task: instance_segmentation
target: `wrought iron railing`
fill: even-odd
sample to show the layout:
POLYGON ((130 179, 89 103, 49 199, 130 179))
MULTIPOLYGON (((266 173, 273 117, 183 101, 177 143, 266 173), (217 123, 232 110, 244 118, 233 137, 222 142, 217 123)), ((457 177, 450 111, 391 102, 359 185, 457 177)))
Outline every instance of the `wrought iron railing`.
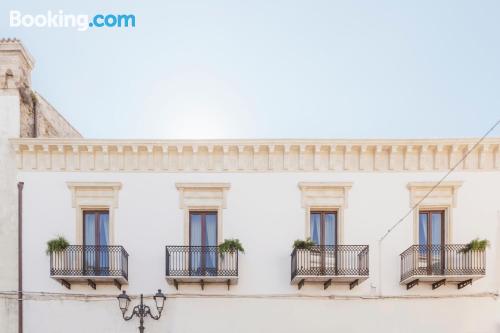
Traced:
POLYGON ((128 279, 128 254, 122 246, 104 246, 82 245, 70 245, 65 250, 54 252, 50 254, 50 272, 51 276, 119 276, 128 279))
POLYGON ((166 276, 213 276, 238 277, 238 251, 230 252, 221 252, 218 246, 166 246, 166 276))
POLYGON ((303 276, 369 276, 369 245, 327 245, 323 246, 317 245, 307 249, 294 249, 291 255, 291 279, 298 275, 303 276))
POLYGON ((471 250, 467 251, 467 245, 463 244, 449 244, 445 245, 413 245, 406 250, 401 255, 401 281, 415 275, 426 276, 434 275, 447 276, 480 275, 485 275, 486 260, 485 251, 477 251, 471 250))

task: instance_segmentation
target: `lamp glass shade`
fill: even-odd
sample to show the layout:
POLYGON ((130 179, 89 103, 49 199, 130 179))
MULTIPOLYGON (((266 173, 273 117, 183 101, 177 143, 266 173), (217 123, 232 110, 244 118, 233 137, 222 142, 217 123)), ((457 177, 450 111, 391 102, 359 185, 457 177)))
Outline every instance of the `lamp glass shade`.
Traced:
POLYGON ((127 311, 130 302, 130 298, 129 297, 126 293, 126 291, 123 291, 117 298, 119 302, 119 306, 123 314, 124 313, 127 311))
POLYGON ((166 297, 161 291, 161 289, 159 289, 157 293, 154 295, 154 299, 156 304, 157 309, 160 313, 163 310, 164 304, 166 297))

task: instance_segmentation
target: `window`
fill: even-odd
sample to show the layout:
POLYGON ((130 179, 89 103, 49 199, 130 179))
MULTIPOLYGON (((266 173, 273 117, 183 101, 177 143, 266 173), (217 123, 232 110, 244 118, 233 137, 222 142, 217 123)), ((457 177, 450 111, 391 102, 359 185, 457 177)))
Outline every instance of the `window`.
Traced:
POLYGON ((419 267, 426 269, 428 274, 443 274, 444 266, 445 262, 444 258, 445 254, 445 214, 443 210, 421 210, 419 213, 419 267))
POLYGON ((218 245, 217 236, 217 212, 213 211, 202 212, 198 211, 190 211, 189 223, 190 247, 190 270, 192 275, 202 276, 205 275, 217 275, 217 250, 216 246, 218 245))
POLYGON ((96 210, 94 211, 83 211, 83 239, 85 263, 85 271, 93 271, 92 275, 108 275, 109 267, 109 251, 108 247, 109 243, 109 210, 96 210))
POLYGON ((84 222, 83 227, 83 245, 89 245, 104 246, 109 245, 109 212, 106 210, 102 210, 98 211, 83 211, 83 218, 84 222))
POLYGON ((444 212, 443 210, 431 211, 419 211, 419 245, 444 245, 445 241, 445 225, 444 212))
POLYGON ((217 246, 217 212, 204 212, 190 211, 190 246, 217 246))
POLYGON ((318 245, 337 245, 337 211, 312 211, 310 214, 310 231, 311 239, 318 245))

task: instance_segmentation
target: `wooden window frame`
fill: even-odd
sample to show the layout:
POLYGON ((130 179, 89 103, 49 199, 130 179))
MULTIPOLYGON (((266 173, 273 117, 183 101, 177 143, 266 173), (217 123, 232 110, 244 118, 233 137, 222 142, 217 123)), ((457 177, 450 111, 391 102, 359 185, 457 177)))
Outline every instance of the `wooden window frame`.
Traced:
MULTIPOLYGON (((83 245, 87 245, 86 243, 85 234, 86 236, 85 227, 85 216, 89 214, 96 214, 96 222, 97 222, 95 230, 95 237, 96 243, 99 242, 99 244, 94 244, 97 245, 103 245, 101 244, 100 243, 100 222, 101 224, 100 218, 101 214, 106 213, 108 216, 108 230, 109 232, 110 224, 110 211, 106 209, 98 209, 100 210, 94 209, 86 209, 82 210, 82 222, 83 220, 82 226, 83 228, 82 233, 83 245)), ((108 244, 105 244, 109 246, 110 244, 109 233, 108 236, 108 244)))
MULTIPOLYGON (((431 215, 434 214, 439 213, 441 216, 441 243, 442 245, 446 245, 446 236, 447 232, 446 227, 446 211, 443 209, 420 209, 418 213, 419 223, 419 229, 420 227, 420 215, 422 214, 426 214, 427 216, 427 244, 424 245, 428 245, 432 244, 432 230, 431 226, 432 222, 431 219, 431 215)), ((420 230, 418 230, 419 234, 420 236, 420 230)), ((420 244, 420 239, 419 241, 419 246, 420 244)))
MULTIPOLYGON (((110 211, 107 209, 83 209, 82 212, 82 242, 84 250, 83 253, 84 258, 83 262, 84 266, 84 270, 87 271, 87 262, 88 254, 85 250, 85 246, 104 246, 100 242, 100 233, 101 215, 107 214, 108 218, 108 244, 104 245, 109 247, 110 239, 109 231, 110 225, 110 211), (94 236, 96 241, 94 245, 87 245, 85 237, 86 235, 85 224, 86 226, 85 219, 86 215, 91 215, 95 214, 96 218, 95 223, 95 234, 94 236)), ((94 268, 100 270, 105 267, 101 267, 101 255, 103 251, 96 248, 95 250, 91 250, 94 254, 94 259, 93 261, 95 265, 94 268)))
MULTIPOLYGON (((190 210, 189 213, 189 244, 191 247, 191 216, 194 215, 200 215, 202 216, 201 225, 202 223, 201 231, 202 229, 202 234, 201 238, 203 243, 206 237, 206 228, 202 227, 206 225, 206 215, 215 215, 216 221, 216 247, 219 243, 218 227, 218 211, 216 210, 205 210, 201 211, 195 210, 190 210)), ((208 246, 203 244, 200 246, 208 246)))
MULTIPOLYGON (((201 237, 202 245, 200 245, 201 248, 209 246, 204 244, 206 237, 206 215, 215 215, 216 228, 215 233, 216 239, 215 246, 218 246, 219 242, 218 229, 218 210, 189 210, 189 218, 188 222, 189 226, 188 230, 189 236, 189 250, 191 254, 191 246, 193 246, 191 243, 191 219, 192 215, 201 215, 201 233, 202 231, 201 237)), ((207 259, 205 255, 200 255, 200 267, 203 274, 201 275, 207 275, 206 259, 207 259)), ((215 257, 215 270, 218 271, 218 254, 215 257)), ((190 275, 192 274, 191 259, 191 255, 189 255, 189 269, 190 275)))
MULTIPOLYGON (((438 212, 441 216, 441 240, 440 259, 441 273, 443 274, 445 267, 445 250, 447 229, 446 226, 446 209, 423 209, 418 210, 419 229, 420 227, 420 217, 422 213, 427 215, 427 244, 420 244, 420 238, 418 244, 420 245, 424 245, 429 247, 426 252, 427 258, 426 257, 427 265, 427 272, 429 275, 433 274, 432 257, 433 253, 432 246, 432 214, 437 214, 438 212)), ((420 229, 418 231, 420 236, 420 229)))
MULTIPOLYGON (((339 237, 339 231, 338 214, 338 210, 329 210, 311 209, 309 213, 309 230, 310 230, 311 226, 311 218, 312 214, 320 214, 320 243, 323 243, 321 244, 316 244, 319 245, 326 245, 324 244, 325 234, 325 215, 328 214, 333 214, 335 217, 335 245, 338 245, 339 237)), ((309 231, 310 236, 312 239, 312 235, 310 231, 309 231)))

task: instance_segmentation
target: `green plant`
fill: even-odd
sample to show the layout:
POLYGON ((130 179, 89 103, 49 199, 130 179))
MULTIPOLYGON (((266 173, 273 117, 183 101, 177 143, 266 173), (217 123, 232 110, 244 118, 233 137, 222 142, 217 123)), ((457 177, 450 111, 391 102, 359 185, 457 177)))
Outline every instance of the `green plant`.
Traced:
POLYGON ((316 245, 314 241, 310 240, 312 239, 308 237, 306 240, 302 240, 298 239, 294 241, 293 246, 296 249, 309 249, 315 245, 316 245))
POLYGON ((490 243, 487 239, 483 239, 481 240, 478 238, 472 240, 464 247, 466 248, 461 249, 460 252, 465 253, 471 251, 484 251, 488 246, 489 248, 490 243))
POLYGON ((244 249, 239 239, 225 239, 224 242, 219 245, 219 251, 222 253, 230 252, 231 253, 238 251, 242 253, 244 253, 244 249))
POLYGON ((62 236, 57 236, 57 238, 52 239, 47 242, 47 246, 46 253, 47 255, 54 252, 57 252, 65 250, 69 245, 69 242, 62 236))

